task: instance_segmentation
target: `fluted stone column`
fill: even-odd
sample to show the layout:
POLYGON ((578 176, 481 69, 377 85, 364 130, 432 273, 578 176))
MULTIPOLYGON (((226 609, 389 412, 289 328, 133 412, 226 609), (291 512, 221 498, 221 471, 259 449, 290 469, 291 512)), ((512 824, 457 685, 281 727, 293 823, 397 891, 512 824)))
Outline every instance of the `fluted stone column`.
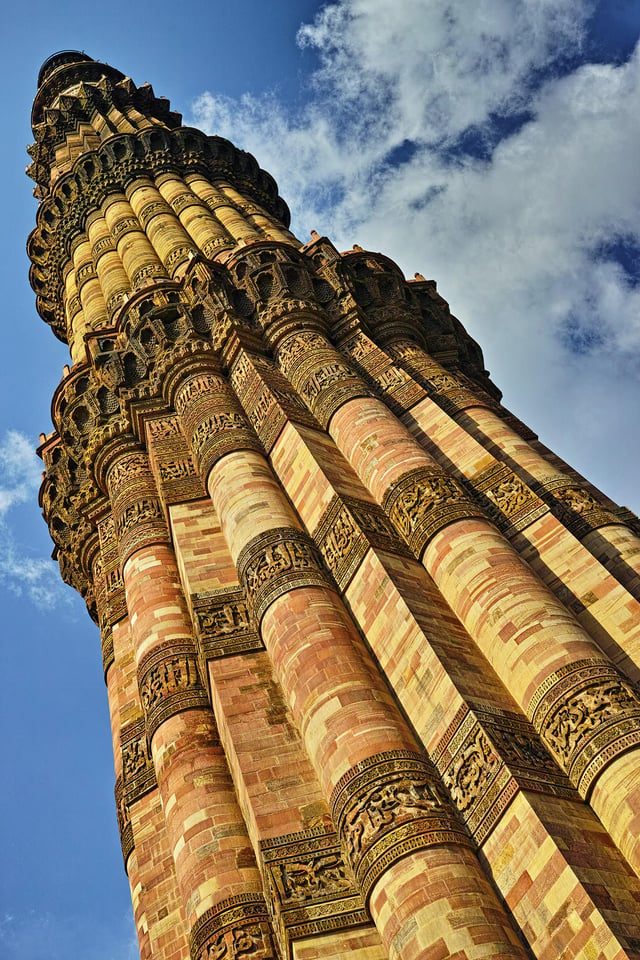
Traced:
POLYGON ((474 392, 461 386, 456 376, 446 371, 413 342, 400 341, 391 345, 390 350, 407 369, 422 375, 430 385, 435 399, 457 408, 457 418, 483 443, 514 468, 524 479, 538 484, 539 489, 555 500, 561 510, 572 515, 581 531, 581 541, 637 598, 640 594, 640 537, 620 520, 612 510, 610 502, 602 503, 591 486, 558 468, 555 457, 549 458, 522 436, 490 405, 474 392))
POLYGON ((566 609, 536 577, 462 489, 422 448, 380 399, 361 395, 367 393, 341 356, 317 329, 285 336, 275 350, 279 365, 314 412, 325 424, 339 449, 433 578, 440 591, 584 797, 589 795, 594 808, 636 872, 640 871, 640 839, 630 829, 640 808, 640 774, 632 774, 640 756, 640 698, 566 609), (601 789, 591 796, 596 780, 600 779, 601 789), (628 792, 619 791, 623 782, 628 792))
POLYGON ((140 690, 154 766, 190 935, 193 960, 211 956, 211 951, 228 949, 235 939, 246 938, 265 958, 273 956, 271 936, 259 873, 204 688, 198 674, 192 628, 162 510, 145 454, 120 440, 104 452, 98 464, 110 496, 116 524, 140 690))
POLYGON ((490 942, 493 957, 515 957, 524 955, 481 870, 458 821, 446 801, 434 770, 405 724, 327 576, 313 542, 303 533, 228 385, 214 367, 207 371, 205 357, 173 368, 166 390, 179 415, 195 461, 205 479, 229 548, 278 677, 330 805, 353 868, 391 957, 428 957, 440 939, 450 952, 470 957, 485 956, 490 942), (447 884, 424 885, 423 877, 446 872, 447 884))

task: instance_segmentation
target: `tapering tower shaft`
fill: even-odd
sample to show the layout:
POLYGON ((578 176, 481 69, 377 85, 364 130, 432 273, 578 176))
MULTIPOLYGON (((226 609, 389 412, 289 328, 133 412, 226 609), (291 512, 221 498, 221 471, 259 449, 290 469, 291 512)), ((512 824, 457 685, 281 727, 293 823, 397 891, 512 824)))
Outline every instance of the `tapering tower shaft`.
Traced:
POLYGON ((70 349, 72 362, 53 398, 54 430, 39 447, 47 470, 40 496, 64 579, 80 591, 100 628, 113 734, 118 817, 142 957, 165 960, 292 957, 296 960, 470 958, 640 958, 640 694, 640 530, 637 519, 608 500, 553 456, 501 403, 477 346, 424 277, 408 282, 389 258, 357 248, 341 255, 326 238, 297 241, 273 179, 232 143, 188 127, 151 88, 72 50, 44 63, 33 109, 32 175, 41 206, 28 246, 39 313, 70 349))

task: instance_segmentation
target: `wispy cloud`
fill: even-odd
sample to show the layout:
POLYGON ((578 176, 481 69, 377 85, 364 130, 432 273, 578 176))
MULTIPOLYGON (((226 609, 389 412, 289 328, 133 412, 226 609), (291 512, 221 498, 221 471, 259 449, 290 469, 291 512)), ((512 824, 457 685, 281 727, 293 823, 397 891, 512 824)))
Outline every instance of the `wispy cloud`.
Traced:
POLYGON ((0 947, 3 960, 66 960, 70 957, 81 957, 85 960, 139 960, 139 951, 135 927, 130 913, 112 919, 107 929, 97 929, 94 923, 82 917, 74 916, 61 916, 54 913, 37 913, 33 910, 6 914, 0 918, 0 947))
POLYGON ((5 435, 0 445, 0 519, 4 516, 9 509, 16 504, 25 502, 37 491, 41 477, 42 465, 35 453, 33 446, 26 436, 14 430, 9 430, 5 435))
POLYGON ((548 442, 622 500, 638 504, 635 479, 640 462, 628 439, 637 431, 635 410, 640 366, 640 290, 629 253, 639 249, 640 193, 637 166, 640 144, 640 54, 622 63, 587 63, 581 53, 594 3, 578 0, 486 0, 476 5, 460 0, 341 0, 324 8, 313 23, 300 29, 299 43, 316 51, 320 64, 309 81, 307 104, 293 114, 273 96, 232 100, 205 94, 194 105, 196 122, 250 150, 277 179, 293 213, 295 230, 304 238, 312 227, 331 236, 342 249, 357 243, 390 254, 411 275, 417 270, 435 279, 452 308, 479 341, 507 403, 548 442), (630 460, 627 472, 607 480, 609 464, 621 450, 630 460))
POLYGON ((15 593, 27 597, 38 606, 45 607, 68 602, 67 590, 60 581, 57 567, 50 559, 35 555, 29 546, 19 545, 15 529, 18 509, 26 504, 35 505, 37 493, 41 478, 42 465, 35 453, 33 442, 17 430, 8 430, 0 442, 0 584, 15 593))

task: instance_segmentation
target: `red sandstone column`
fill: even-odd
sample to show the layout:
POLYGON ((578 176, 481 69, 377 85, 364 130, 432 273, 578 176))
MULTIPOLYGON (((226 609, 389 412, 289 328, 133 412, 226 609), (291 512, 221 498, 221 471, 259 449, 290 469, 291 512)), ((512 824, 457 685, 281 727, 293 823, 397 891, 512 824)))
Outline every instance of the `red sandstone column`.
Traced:
POLYGON ((166 525, 146 456, 124 438, 119 438, 99 453, 97 469, 109 492, 116 524, 141 697, 156 775, 190 934, 191 956, 198 960, 244 944, 262 958, 274 957, 261 880, 206 695, 199 678, 189 618, 166 525))
POLYGON ((438 949, 464 957, 510 957, 525 956, 438 784, 434 771, 402 719, 389 692, 331 584, 313 542, 302 530, 224 379, 209 367, 204 356, 174 368, 165 387, 179 414, 196 463, 207 483, 230 552, 260 625, 261 634, 330 805, 359 884, 369 901, 374 920, 392 957, 428 958, 438 949))
POLYGON ((537 957, 554 960, 565 950, 569 956, 581 948, 602 960, 640 935, 640 926, 632 921, 640 893, 640 885, 590 809, 581 802, 481 653, 441 597, 428 574, 393 534, 391 526, 325 432, 289 422, 271 449, 271 463, 304 524, 317 543, 353 616, 430 757, 435 763, 453 801, 481 852, 481 861, 507 903, 537 957), (544 850, 539 869, 531 869, 532 849, 544 850), (607 878, 606 887, 593 884, 594 871, 607 878), (579 903, 581 926, 574 922, 579 903))
POLYGON ((103 659, 111 722, 116 778, 116 804, 125 869, 129 880, 135 921, 142 960, 184 960, 188 950, 188 932, 165 827, 153 766, 149 753, 136 678, 136 668, 119 565, 113 519, 109 514, 98 522, 100 550, 93 565, 95 595, 102 640, 103 659))
POLYGON ((416 345, 404 340, 390 345, 391 352, 409 370, 424 379, 435 399, 456 410, 456 415, 477 438, 530 482, 537 483, 542 491, 554 498, 563 512, 573 516, 573 521, 582 527, 581 540, 590 551, 637 597, 640 590, 640 538, 617 517, 609 500, 604 506, 594 494, 596 489, 581 480, 565 474, 553 460, 536 449, 509 424, 488 402, 484 401, 462 383, 459 377, 448 372, 416 345))
POLYGON ((371 494, 381 504, 416 556, 420 558, 447 601, 584 797, 588 798, 636 872, 640 871, 640 698, 558 600, 541 583, 455 481, 440 468, 381 401, 365 395, 368 391, 322 334, 313 330, 284 336, 275 354, 280 366, 323 424, 371 494))
MULTIPOLYGON (((495 458, 463 425, 433 399, 420 384, 360 330, 350 334, 344 345, 346 352, 383 388, 385 401, 405 414, 399 416, 423 448, 436 459, 445 470, 451 467, 469 481, 499 528, 536 573, 574 614, 583 627, 618 667, 636 684, 640 679, 640 603, 578 539, 579 530, 571 522, 568 527, 552 512, 550 507, 505 463, 495 458)), ((448 408, 459 404, 461 409, 474 402, 471 391, 465 388, 446 395, 448 408)), ((455 386, 457 379, 443 372, 437 382, 455 386)))

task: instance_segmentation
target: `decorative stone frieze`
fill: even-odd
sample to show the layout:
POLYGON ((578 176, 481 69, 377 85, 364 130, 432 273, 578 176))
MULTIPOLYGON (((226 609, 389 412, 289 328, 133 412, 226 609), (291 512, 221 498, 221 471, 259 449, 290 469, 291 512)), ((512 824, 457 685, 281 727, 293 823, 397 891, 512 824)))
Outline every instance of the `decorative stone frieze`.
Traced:
POLYGON ((113 631, 111 625, 101 628, 101 651, 104 677, 106 678, 109 669, 115 661, 115 656, 113 638, 113 631))
POLYGON ((619 517, 601 505, 589 491, 568 477, 560 477, 556 475, 538 482, 537 487, 541 496, 548 501, 559 518, 574 535, 581 538, 591 531, 608 525, 620 523, 619 517))
POLYGON ((98 522, 98 532, 100 540, 102 567, 102 575, 104 583, 104 627, 110 627, 128 615, 124 583, 121 570, 119 546, 113 516, 109 513, 98 522))
POLYGON ((340 591, 345 590, 356 572, 370 547, 405 556, 410 555, 404 542, 400 539, 385 513, 378 505, 364 501, 335 495, 330 502, 314 532, 314 537, 340 591))
POLYGON ((127 868, 127 861, 135 846, 134 836, 127 803, 125 793, 123 777, 119 776, 116 781, 115 788, 115 799, 117 819, 125 871, 127 868))
POLYGON ((504 464, 497 463, 488 470, 469 481, 476 492, 482 496, 488 513, 500 529, 507 534, 514 534, 523 530, 549 511, 548 507, 533 490, 516 475, 513 470, 504 464))
POLYGON ((507 807, 520 788, 550 795, 578 799, 576 792, 540 740, 538 734, 524 716, 507 711, 463 704, 431 755, 452 801, 477 844, 482 845, 503 815, 507 807))
POLYGON ((247 893, 226 898, 204 913, 193 926, 189 938, 191 960, 278 960, 273 941, 266 903, 261 895, 247 893))
POLYGON ((262 841, 260 845, 260 854, 271 899, 274 905, 274 914, 279 926, 280 940, 287 952, 291 941, 314 935, 369 923, 369 917, 351 869, 337 836, 333 831, 320 827, 262 841))
POLYGON ((446 525, 464 518, 484 516, 482 510, 471 500, 458 482, 435 467, 420 467, 402 475, 388 489, 383 500, 383 507, 415 555, 420 557, 431 538, 446 525))
POLYGON ((178 417, 174 415, 146 420, 146 434, 148 442, 151 466, 156 478, 159 493, 165 507, 174 503, 182 503, 206 497, 206 490, 191 456, 187 442, 180 428, 178 417))
POLYGON ((138 665, 138 684, 145 713, 147 736, 150 742, 157 728, 169 717, 188 709, 208 707, 209 703, 207 695, 200 679, 194 646, 191 642, 181 642, 176 640, 160 644, 143 657, 138 665))
POLYGON ((230 373, 230 381, 247 416, 267 453, 271 450, 284 426, 291 421, 318 428, 318 422, 292 388, 290 384, 274 364, 264 358, 249 353, 243 350, 233 364, 230 373))
POLYGON ((342 344, 343 349, 351 359, 357 363, 373 390, 386 399, 391 409, 399 414, 410 409, 425 396, 425 390, 407 371, 397 364, 360 329, 356 329, 342 344))
POLYGON ((202 477, 206 478, 217 462, 228 453, 248 449, 262 452, 261 445, 223 375, 204 372, 187 375, 175 391, 175 404, 196 465, 202 477))
POLYGON ((120 740, 122 760, 122 774, 125 802, 129 806, 157 786, 156 777, 146 734, 144 717, 130 722, 123 726, 120 733, 120 740))
POLYGON ((121 568, 125 566, 127 559, 141 547, 159 543, 169 543, 170 537, 164 513, 146 454, 129 444, 129 449, 117 456, 118 446, 114 448, 115 455, 106 469, 106 481, 111 497, 116 536, 119 546, 121 568))
POLYGON ((282 595, 300 587, 316 586, 335 589, 332 579, 323 567, 322 558, 316 545, 307 534, 293 528, 275 528, 253 538, 240 552, 237 562, 239 578, 252 604, 255 618, 258 624, 269 606, 282 595))
POLYGON ((616 757, 640 743, 640 698, 629 682, 622 677, 611 663, 595 660, 576 661, 550 675, 536 692, 529 706, 529 711, 534 725, 560 765, 565 770, 583 797, 587 797, 600 772, 616 757))
POLYGON ((469 843, 468 837, 451 808, 433 767, 423 756, 407 751, 388 751, 371 757, 355 766, 343 776, 333 791, 330 806, 337 829, 344 842, 360 888, 367 897, 376 881, 393 863, 411 851, 442 843, 469 843))
POLYGON ((203 662, 222 657, 263 650, 264 646, 254 621, 243 591, 239 586, 191 595, 191 599, 200 656, 203 662))
POLYGON ((292 382, 299 394, 322 425, 326 427, 335 411, 349 400, 356 397, 371 396, 371 391, 323 335, 314 331, 309 331, 287 337, 277 348, 276 358, 284 374, 292 382))

